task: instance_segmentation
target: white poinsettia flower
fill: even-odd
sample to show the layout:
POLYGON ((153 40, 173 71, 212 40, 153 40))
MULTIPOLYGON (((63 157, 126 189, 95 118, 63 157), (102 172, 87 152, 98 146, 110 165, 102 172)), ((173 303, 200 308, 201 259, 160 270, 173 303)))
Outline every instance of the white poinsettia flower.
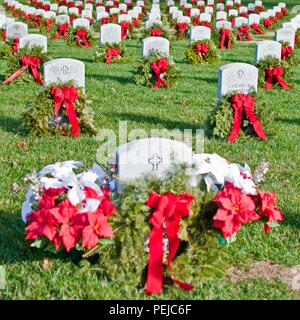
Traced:
POLYGON ((66 187, 65 186, 64 182, 59 180, 60 179, 54 178, 42 177, 40 180, 41 183, 43 187, 47 190, 51 188, 58 189, 64 187, 66 187))
POLYGON ((83 188, 86 187, 90 188, 96 191, 98 195, 99 196, 103 195, 102 194, 101 188, 96 184, 96 182, 98 178, 97 174, 90 170, 82 173, 77 176, 78 177, 78 181, 79 183, 83 188))
POLYGON ((244 167, 243 167, 238 164, 230 164, 230 169, 228 173, 225 178, 226 181, 230 182, 236 187, 240 189, 241 189, 242 193, 250 195, 256 195, 257 193, 257 188, 253 180, 251 170, 249 166, 246 163, 244 167))
POLYGON ((87 199, 85 203, 83 205, 79 210, 80 213, 93 212, 95 212, 98 208, 100 204, 101 201, 96 199, 87 199))
POLYGON ((50 174, 55 177, 61 176, 60 175, 64 172, 69 172, 74 170, 72 169, 76 169, 82 166, 83 165, 81 162, 72 160, 68 160, 70 161, 59 162, 49 165, 43 168, 38 174, 39 177, 46 176, 44 175, 50 174))
POLYGON ((67 192, 67 196, 72 205, 76 206, 80 204, 86 197, 86 196, 83 190, 79 185, 78 183, 73 183, 75 184, 71 187, 69 189, 67 192))
POLYGON ((215 154, 208 154, 202 153, 204 154, 197 154, 193 155, 193 166, 191 175, 192 175, 191 183, 193 187, 198 184, 202 178, 204 180, 208 190, 215 189, 215 185, 224 185, 225 181, 224 177, 227 173, 229 169, 229 165, 227 161, 223 158, 215 154))
POLYGON ((35 195, 32 190, 29 189, 26 195, 26 196, 25 200, 22 205, 22 210, 21 214, 23 222, 26 223, 27 219, 27 218, 32 212, 32 206, 35 202, 35 195))

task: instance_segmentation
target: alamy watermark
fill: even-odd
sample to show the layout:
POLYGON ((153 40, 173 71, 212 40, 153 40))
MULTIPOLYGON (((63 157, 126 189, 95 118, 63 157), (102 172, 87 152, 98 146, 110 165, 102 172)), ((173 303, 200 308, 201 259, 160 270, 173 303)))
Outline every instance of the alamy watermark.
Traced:
POLYGON ((0 266, 0 290, 1 290, 5 289, 6 285, 6 273, 5 268, 4 266, 0 266))

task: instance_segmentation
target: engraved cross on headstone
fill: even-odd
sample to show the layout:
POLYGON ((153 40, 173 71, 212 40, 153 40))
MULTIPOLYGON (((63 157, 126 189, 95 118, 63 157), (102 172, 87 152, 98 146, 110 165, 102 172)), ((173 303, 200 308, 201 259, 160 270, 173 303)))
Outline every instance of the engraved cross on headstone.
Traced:
POLYGON ((154 154, 151 158, 148 159, 148 163, 152 165, 152 171, 156 171, 158 170, 158 166, 161 162, 162 164, 162 156, 161 158, 158 154, 154 154))
POLYGON ((240 79, 244 76, 244 72, 241 68, 238 72, 238 75, 240 79))
POLYGON ((62 66, 61 70, 64 75, 68 75, 67 74, 69 70, 69 66, 68 68, 65 64, 64 66, 62 66))

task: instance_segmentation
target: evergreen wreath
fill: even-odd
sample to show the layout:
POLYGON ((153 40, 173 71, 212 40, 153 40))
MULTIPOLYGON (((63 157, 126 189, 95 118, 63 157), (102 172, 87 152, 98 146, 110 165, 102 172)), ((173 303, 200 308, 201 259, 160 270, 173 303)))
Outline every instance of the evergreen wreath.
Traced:
MULTIPOLYGON (((295 52, 295 48, 294 48, 291 53, 292 54, 290 54, 285 58, 282 57, 283 60, 285 61, 291 66, 297 65, 297 60, 295 52)), ((283 41, 281 41, 282 46, 283 50, 285 48, 291 47, 290 46, 289 42, 283 41)))
MULTIPOLYGON (((61 135, 70 136, 72 129, 68 119, 66 110, 63 106, 60 110, 58 121, 58 126, 55 117, 53 96, 51 94, 51 90, 53 86, 61 88, 65 86, 74 86, 74 81, 63 84, 59 83, 54 83, 38 92, 31 102, 28 103, 28 109, 24 114, 23 119, 24 127, 28 130, 30 135, 36 136, 49 135, 61 135)), ((89 107, 90 101, 89 101, 81 88, 75 87, 79 98, 74 101, 75 112, 80 126, 80 133, 85 133, 91 135, 95 135, 96 131, 94 124, 93 112, 89 107)))
POLYGON ((69 27, 68 29, 68 33, 66 41, 67 43, 70 47, 74 47, 78 46, 77 35, 77 31, 81 30, 85 30, 86 31, 86 35, 85 38, 87 42, 91 47, 95 45, 96 43, 96 36, 92 30, 91 29, 87 29, 81 26, 79 26, 75 28, 69 27))
MULTIPOLYGON (((288 62, 284 60, 281 60, 281 61, 276 58, 272 57, 267 57, 267 58, 260 60, 258 64, 257 65, 258 70, 259 68, 258 80, 258 84, 260 88, 265 88, 266 82, 266 78, 265 69, 268 68, 282 67, 283 69, 283 75, 280 77, 290 86, 291 86, 293 82, 293 74, 290 69, 290 66, 288 62)), ((277 89, 281 88, 280 84, 276 81, 273 85, 274 88, 277 89)))
POLYGON ((41 33, 46 35, 48 38, 52 39, 55 35, 57 32, 57 26, 54 19, 49 19, 42 18, 41 22, 40 23, 40 31, 41 33), (48 29, 47 24, 49 20, 53 21, 48 29))
MULTIPOLYGON (((224 95, 215 105, 209 118, 208 122, 208 126, 211 132, 212 136, 223 139, 227 139, 229 136, 233 125, 234 115, 234 111, 231 104, 232 96, 237 93, 229 93, 231 94, 224 95)), ((254 111, 257 116, 262 124, 264 130, 268 132, 269 128, 273 121, 274 117, 274 112, 269 109, 267 101, 262 100, 261 98, 257 98, 257 94, 251 94, 255 99, 255 104, 254 111)), ((257 136, 254 131, 251 123, 243 111, 243 116, 241 124, 241 131, 240 129, 239 139, 246 139, 253 136, 257 136)))
POLYGON ((146 29, 146 27, 142 32, 140 38, 143 39, 147 37, 154 36, 159 36, 167 39, 170 41, 174 39, 176 35, 176 33, 174 29, 170 29, 168 26, 164 25, 155 24, 150 27, 151 28, 146 29))
POLYGON ((148 56, 139 61, 138 65, 136 70, 135 79, 136 84, 141 85, 146 85, 150 87, 154 86, 157 80, 154 73, 151 68, 151 65, 160 59, 166 59, 168 62, 168 67, 166 71, 163 76, 163 79, 167 86, 169 87, 175 84, 178 77, 179 72, 176 67, 172 59, 161 54, 158 52, 154 51, 148 56))
MULTIPOLYGON (((6 68, 3 74, 5 78, 6 78, 12 75, 21 68, 23 67, 21 60, 21 56, 32 56, 40 59, 40 64, 38 68, 39 73, 42 74, 42 68, 44 63, 51 59, 48 55, 47 52, 43 52, 43 48, 39 46, 35 46, 31 48, 28 45, 18 51, 16 54, 12 53, 10 45, 7 44, 0 47, 0 57, 6 61, 6 68)), ((27 68, 21 75, 16 78, 13 82, 24 82, 28 83, 35 82, 35 80, 31 73, 30 68, 27 68)))
MULTIPOLYGON (((212 30, 211 35, 211 40, 216 44, 214 45, 218 48, 220 48, 221 34, 221 30, 215 29, 216 30, 212 30)), ((230 36, 231 48, 234 48, 236 43, 237 34, 236 30, 232 29, 230 31, 230 36)))
POLYGON ((213 41, 209 40, 204 40, 200 41, 197 41, 192 43, 187 49, 185 54, 187 59, 188 63, 193 64, 203 64, 201 63, 215 64, 219 62, 221 58, 219 54, 213 41), (197 46, 201 45, 207 45, 209 50, 205 53, 197 52, 197 46))
POLYGON ((118 44, 107 44, 100 46, 99 50, 96 51, 94 56, 95 62, 101 62, 106 63, 108 58, 108 50, 111 49, 117 49, 119 54, 119 56, 112 56, 111 60, 107 63, 114 63, 119 64, 126 63, 128 62, 128 58, 126 57, 126 53, 127 51, 125 46, 120 43, 118 44))

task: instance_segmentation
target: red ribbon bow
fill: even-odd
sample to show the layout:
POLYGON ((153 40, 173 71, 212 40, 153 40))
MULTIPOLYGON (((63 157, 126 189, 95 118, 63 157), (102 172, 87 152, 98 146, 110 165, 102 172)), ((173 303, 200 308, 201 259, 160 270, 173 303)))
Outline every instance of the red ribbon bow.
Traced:
POLYGON ((2 34, 4 43, 6 40, 6 29, 2 29, 2 34))
POLYGON ((188 25, 186 22, 181 22, 183 23, 177 23, 177 28, 179 36, 180 35, 184 35, 185 32, 188 25))
POLYGON ((283 67, 281 66, 277 66, 273 68, 271 67, 265 69, 266 78, 266 82, 265 89, 268 90, 272 89, 274 80, 278 82, 285 90, 289 90, 290 89, 286 82, 283 80, 282 76, 284 72, 283 67))
POLYGON ((118 48, 108 48, 106 51, 106 62, 104 63, 109 64, 110 64, 110 63, 112 59, 120 56, 120 53, 118 48))
POLYGON ((274 19, 272 18, 268 18, 264 20, 264 26, 269 29, 270 28, 271 28, 274 22, 274 19))
POLYGON ((72 128, 72 136, 77 137, 79 136, 79 123, 76 114, 73 102, 78 99, 78 95, 75 87, 73 86, 64 86, 61 88, 54 86, 53 86, 51 90, 51 94, 53 97, 54 101, 55 113, 56 120, 58 123, 58 113, 63 104, 66 109, 67 115, 72 128))
POLYGON ((45 26, 47 27, 48 31, 51 31, 51 26, 53 23, 54 22, 50 19, 47 19, 45 22, 45 26))
POLYGON ((257 13, 259 13, 263 12, 263 7, 261 6, 257 6, 256 9, 257 13))
POLYGON ((12 75, 2 82, 2 84, 7 84, 11 82, 18 77, 28 68, 30 68, 32 74, 36 82, 40 85, 44 84, 43 83, 40 77, 40 72, 39 74, 38 68, 40 65, 41 61, 38 57, 30 56, 22 56, 21 58, 21 62, 23 66, 12 75))
POLYGON ((66 22, 65 24, 61 24, 58 26, 58 30, 57 34, 53 37, 54 40, 59 39, 62 35, 66 40, 67 36, 67 33, 69 26, 66 22))
POLYGON ((135 27, 133 28, 138 28, 139 26, 139 19, 133 18, 132 21, 132 25, 135 27))
POLYGON ((235 25, 235 16, 231 16, 231 23, 233 29, 235 25))
POLYGON ((186 8, 185 10, 185 14, 186 16, 190 16, 191 12, 191 8, 186 8))
POLYGON ((248 15, 246 12, 243 12, 241 13, 240 14, 241 17, 246 17, 247 19, 248 15))
POLYGON ((250 25, 252 26, 251 27, 256 34, 261 34, 261 35, 265 33, 260 29, 258 24, 254 23, 250 25))
POLYGON ((20 41, 19 38, 18 38, 14 39, 14 40, 11 46, 11 49, 13 53, 17 53, 19 50, 19 45, 20 41))
POLYGON ((281 17, 281 12, 277 12, 275 15, 275 19, 277 20, 281 20, 282 16, 281 17))
POLYGON ((151 64, 151 68, 155 75, 157 81, 154 86, 155 89, 159 88, 162 84, 166 89, 168 86, 163 79, 163 76, 166 71, 167 71, 168 67, 168 60, 165 58, 160 58, 153 63, 151 64))
POLYGON ((287 59, 293 52, 293 47, 291 46, 282 46, 281 57, 283 59, 287 59))
POLYGON ((209 49, 209 45, 205 43, 202 44, 198 43, 199 44, 195 44, 194 49, 195 47, 195 50, 200 57, 201 60, 203 60, 205 56, 205 55, 208 51, 209 49))
POLYGON ((109 18, 107 17, 103 17, 101 20, 101 24, 108 24, 109 22, 109 18))
MULTIPOLYGON (((178 196, 172 193, 168 193, 164 195, 160 195, 154 192, 152 192, 146 202, 146 205, 154 210, 153 213, 148 222, 153 226, 149 236, 149 244, 148 271, 145 292, 150 294, 155 293, 160 293, 162 288, 163 268, 163 248, 164 226, 165 225, 169 246, 169 253, 167 261, 167 265, 168 269, 171 273, 171 266, 172 260, 180 244, 180 239, 178 238, 178 234, 180 227, 180 220, 189 215, 191 204, 194 198, 192 194, 182 194, 178 196)), ((176 283, 183 289, 188 291, 194 288, 192 286, 174 278, 171 274, 172 280, 176 283)))
POLYGON ((121 36, 122 40, 124 40, 128 37, 129 27, 130 27, 128 22, 121 22, 121 36))
POLYGON ((202 22, 201 25, 202 26, 204 26, 210 28, 212 30, 214 30, 213 26, 211 26, 209 22, 205 21, 206 22, 202 22))
POLYGON ((247 26, 241 26, 243 27, 239 27, 238 32, 238 39, 239 41, 243 41, 243 34, 249 42, 250 41, 252 40, 252 39, 249 33, 249 27, 247 26))
POLYGON ((87 34, 87 30, 83 29, 80 29, 76 31, 77 41, 78 46, 82 47, 86 47, 90 48, 91 46, 91 44, 87 42, 86 38, 87 34))
POLYGON ((157 37, 161 36, 162 32, 162 30, 158 29, 151 29, 150 32, 150 36, 157 37))
POLYGON ((261 139, 266 140, 267 138, 264 132, 261 124, 257 116, 255 115, 254 110, 255 102, 254 98, 250 95, 242 94, 234 94, 231 99, 231 104, 234 111, 234 120, 232 129, 229 137, 227 142, 235 142, 238 136, 240 131, 240 126, 242 121, 243 109, 253 126, 254 130, 261 139))
POLYGON ((225 46, 226 48, 229 49, 231 48, 231 30, 229 29, 222 29, 220 30, 221 34, 220 45, 220 49, 224 49, 225 46))
POLYGON ((287 9, 285 8, 283 8, 282 7, 281 12, 283 15, 287 15, 287 9))
POLYGON ((194 16, 193 19, 193 26, 198 26, 200 19, 199 21, 199 16, 194 16))
POLYGON ((36 16, 34 17, 35 27, 38 28, 40 27, 40 22, 42 18, 40 16, 36 16))

